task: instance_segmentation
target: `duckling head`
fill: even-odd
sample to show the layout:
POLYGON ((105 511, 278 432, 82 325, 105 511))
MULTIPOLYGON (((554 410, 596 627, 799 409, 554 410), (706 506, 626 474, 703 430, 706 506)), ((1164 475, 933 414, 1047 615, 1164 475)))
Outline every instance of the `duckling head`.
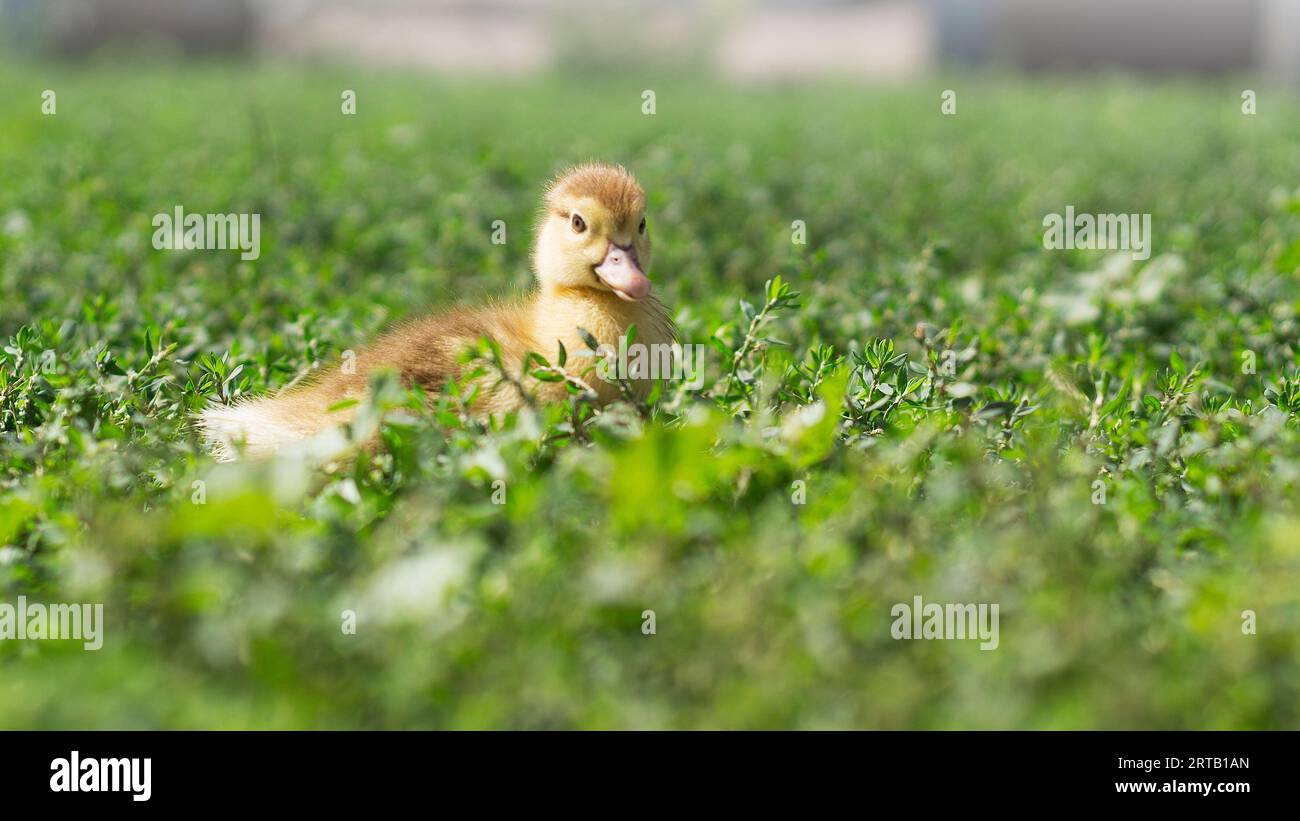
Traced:
POLYGON ((645 272, 649 268, 651 251, 645 216, 645 194, 630 172, 620 166, 588 163, 560 173, 546 192, 533 255, 534 269, 543 290, 586 289, 613 294, 626 301, 635 302, 647 298, 652 285, 645 272))

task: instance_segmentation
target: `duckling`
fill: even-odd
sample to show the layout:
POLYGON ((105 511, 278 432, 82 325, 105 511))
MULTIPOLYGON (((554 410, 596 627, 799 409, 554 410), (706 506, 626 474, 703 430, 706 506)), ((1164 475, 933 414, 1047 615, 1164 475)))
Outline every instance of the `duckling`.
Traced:
MULTIPOLYGON (((651 293, 650 268, 651 246, 646 220, 644 191, 627 168, 604 164, 584 164, 560 173, 546 189, 537 223, 532 258, 537 287, 524 299, 472 308, 457 308, 403 324, 357 353, 351 368, 333 367, 307 383, 276 395, 209 407, 199 416, 198 427, 219 461, 237 459, 241 442, 246 457, 264 458, 293 443, 308 439, 352 419, 352 411, 328 412, 331 407, 349 399, 364 399, 371 371, 392 367, 407 386, 419 386, 432 395, 466 370, 460 354, 486 336, 497 344, 507 373, 522 377, 519 386, 484 377, 473 411, 483 417, 519 409, 526 401, 520 387, 542 402, 559 401, 568 395, 564 383, 540 381, 526 375, 525 357, 533 351, 557 364, 561 343, 570 354, 587 350, 582 330, 613 350, 635 323, 637 343, 673 345, 677 331, 663 304, 651 293)), ((585 381, 603 404, 620 396, 617 383, 582 375, 592 364, 590 357, 568 356, 564 371, 585 381)), ((629 378, 636 397, 644 399, 652 384, 648 378, 629 378)))

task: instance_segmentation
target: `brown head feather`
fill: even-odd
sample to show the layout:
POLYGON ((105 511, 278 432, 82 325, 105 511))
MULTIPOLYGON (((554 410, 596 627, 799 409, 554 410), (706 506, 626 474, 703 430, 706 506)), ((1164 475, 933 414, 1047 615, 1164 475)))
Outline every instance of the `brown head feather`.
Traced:
POLYGON ((591 197, 603 203, 617 223, 624 223, 639 215, 645 204, 644 192, 631 173, 621 166, 593 163, 573 167, 559 174, 548 188, 546 196, 547 210, 558 212, 557 199, 562 196, 591 197))

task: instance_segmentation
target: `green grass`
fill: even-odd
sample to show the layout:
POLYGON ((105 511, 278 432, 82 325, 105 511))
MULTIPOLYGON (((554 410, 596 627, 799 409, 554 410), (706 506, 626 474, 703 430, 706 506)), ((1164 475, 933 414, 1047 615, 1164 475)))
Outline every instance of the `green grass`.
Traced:
POLYGON ((1296 379, 1300 251, 1300 105, 1262 88, 1258 116, 1242 116, 1237 85, 943 79, 881 90, 845 85, 740 90, 683 78, 562 76, 518 82, 453 82, 335 69, 217 66, 7 66, 0 79, 0 601, 102 602, 108 624, 101 651, 72 642, 0 641, 0 727, 438 727, 1295 728, 1300 723, 1300 381, 1296 379), (384 417, 382 450, 320 471, 289 464, 214 466, 188 421, 206 402, 275 389, 417 311, 526 288, 531 219, 542 182, 564 164, 594 158, 627 163, 648 187, 655 281, 688 341, 711 345, 703 390, 668 384, 644 420, 631 408, 554 407, 484 431, 449 399, 430 403, 386 387, 367 418, 384 417), (1101 252, 1042 250, 1042 218, 1071 204, 1080 212, 1152 213, 1154 258, 1134 265, 1101 252), (180 204, 189 212, 260 212, 263 255, 251 264, 232 252, 155 252, 150 218, 180 204), (919 595, 927 601, 999 603, 1000 643, 892 640, 890 607, 919 595), (728 378, 749 323, 741 299, 762 307, 765 283, 779 276, 799 297, 771 314, 728 378), (940 116, 939 94, 957 88, 958 115, 940 116), (338 113, 343 88, 358 91, 358 115, 338 113), (657 115, 640 114, 642 89, 657 91, 657 115), (39 113, 44 88, 58 92, 56 116, 39 113), (792 221, 806 221, 808 244, 791 244, 792 221), (357 635, 342 633, 342 610, 357 611, 357 635), (494 219, 508 224, 506 245, 490 243, 494 219), (1256 611, 1257 633, 1242 634, 1242 610, 1256 611), (657 634, 642 635, 644 610, 655 610, 657 634), (492 504, 495 479, 505 479, 506 504, 492 504))

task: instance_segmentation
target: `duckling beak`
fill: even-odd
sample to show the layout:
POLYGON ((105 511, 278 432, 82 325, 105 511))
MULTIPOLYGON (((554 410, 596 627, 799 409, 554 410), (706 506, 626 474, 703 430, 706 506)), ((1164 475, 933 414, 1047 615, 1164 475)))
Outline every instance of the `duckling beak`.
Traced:
POLYGON ((651 287, 650 282, 639 265, 634 246, 623 247, 611 242, 605 258, 601 264, 594 269, 595 275, 622 299, 632 302, 641 300, 649 294, 651 287))

